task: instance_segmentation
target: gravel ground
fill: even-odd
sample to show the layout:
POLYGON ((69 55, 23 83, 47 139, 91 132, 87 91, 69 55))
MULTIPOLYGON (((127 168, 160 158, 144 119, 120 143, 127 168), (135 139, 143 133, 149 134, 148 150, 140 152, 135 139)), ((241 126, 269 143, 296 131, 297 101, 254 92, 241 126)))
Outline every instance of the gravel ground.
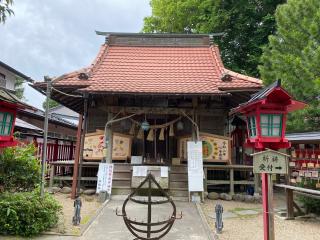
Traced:
POLYGON ((87 196, 81 195, 82 204, 81 213, 81 222, 80 226, 73 226, 72 222, 72 218, 74 214, 74 200, 70 199, 70 194, 55 193, 54 197, 59 201, 63 208, 58 225, 56 228, 50 230, 51 232, 55 232, 67 234, 79 234, 82 229, 90 220, 95 214, 98 209, 101 205, 97 200, 97 196, 87 196))
MULTIPOLYGON (((258 214, 254 215, 224 219, 224 226, 222 234, 219 235, 219 240, 263 240, 263 229, 262 206, 261 204, 216 200, 207 200, 201 206, 209 224, 213 231, 215 231, 214 222, 216 221, 212 218, 214 211, 214 207, 217 203, 221 203, 224 209, 224 213, 228 211, 231 212, 236 212, 237 210, 252 209, 258 211, 258 214)), ((281 240, 320 240, 320 219, 298 220, 285 220, 275 215, 275 238, 281 240)))

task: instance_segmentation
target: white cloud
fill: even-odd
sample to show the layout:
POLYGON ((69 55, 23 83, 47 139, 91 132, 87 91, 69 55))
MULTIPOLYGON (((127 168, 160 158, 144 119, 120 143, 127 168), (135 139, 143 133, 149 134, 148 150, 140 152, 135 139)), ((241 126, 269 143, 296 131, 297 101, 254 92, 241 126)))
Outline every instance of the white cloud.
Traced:
MULTIPOLYGON (((148 0, 57 0, 53 1, 35 0, 26 0, 22 1, 14 1, 14 7, 15 15, 9 18, 5 24, 0 26, 0 60, 6 63, 36 80, 42 81, 44 75, 57 76, 86 66, 92 62, 97 53, 100 46, 104 41, 103 37, 97 36, 94 32, 95 30, 121 32, 138 32, 142 29, 144 17, 150 15, 151 11, 148 0)), ((25 89, 25 96, 30 104, 41 108, 44 97, 29 87, 25 89)))

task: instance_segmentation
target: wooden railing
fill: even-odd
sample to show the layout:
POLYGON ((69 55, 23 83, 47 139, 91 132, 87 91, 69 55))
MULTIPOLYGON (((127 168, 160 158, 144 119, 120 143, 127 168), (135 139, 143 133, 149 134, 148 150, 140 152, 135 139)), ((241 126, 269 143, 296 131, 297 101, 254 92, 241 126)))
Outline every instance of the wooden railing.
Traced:
MULTIPOLYGON (((46 162, 46 177, 50 176, 49 175, 50 166, 49 165, 54 162, 61 161, 67 161, 74 160, 75 152, 75 147, 76 143, 74 141, 70 140, 54 138, 50 138, 48 143, 47 144, 47 158, 45 162, 46 162)), ((38 136, 33 136, 33 141, 29 141, 21 140, 20 142, 24 144, 28 144, 32 143, 35 145, 36 149, 36 155, 40 162, 42 159, 43 151, 43 147, 42 138, 38 136)), ((70 167, 62 169, 61 167, 57 166, 55 170, 56 174, 61 175, 65 174, 69 172, 70 172, 70 167)), ((29 135, 25 134, 23 135, 27 136, 29 135)))
POLYGON ((250 180, 236 180, 234 179, 234 175, 235 171, 253 172, 253 168, 252 166, 240 165, 204 165, 205 183, 205 191, 208 191, 208 186, 217 185, 229 185, 230 193, 232 196, 235 192, 234 189, 236 184, 237 185, 253 185, 255 186, 255 190, 257 191, 259 184, 259 180, 258 176, 254 175, 254 181, 250 180), (223 180, 214 179, 210 178, 210 174, 208 174, 210 170, 216 170, 229 172, 229 179, 223 180), (207 178, 209 177, 210 179, 207 178))

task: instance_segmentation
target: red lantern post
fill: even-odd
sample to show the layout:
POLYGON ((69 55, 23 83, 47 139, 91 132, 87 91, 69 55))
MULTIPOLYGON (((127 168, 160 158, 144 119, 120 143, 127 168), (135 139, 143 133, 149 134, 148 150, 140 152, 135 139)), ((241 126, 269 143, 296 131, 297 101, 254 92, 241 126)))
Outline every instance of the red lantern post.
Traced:
MULTIPOLYGON (((303 109, 306 105, 305 103, 294 100, 290 94, 281 87, 281 81, 276 81, 276 82, 265 88, 256 94, 247 102, 239 106, 231 111, 231 114, 239 113, 245 115, 246 117, 248 136, 246 140, 246 147, 250 147, 257 151, 261 151, 265 149, 271 149, 276 150, 289 148, 290 144, 285 137, 286 124, 287 114, 292 111, 303 109)), ((262 184, 263 211, 264 229, 264 240, 274 240, 273 214, 269 214, 273 211, 272 200, 272 193, 273 195, 272 185, 271 172, 267 173, 261 170, 262 184)))

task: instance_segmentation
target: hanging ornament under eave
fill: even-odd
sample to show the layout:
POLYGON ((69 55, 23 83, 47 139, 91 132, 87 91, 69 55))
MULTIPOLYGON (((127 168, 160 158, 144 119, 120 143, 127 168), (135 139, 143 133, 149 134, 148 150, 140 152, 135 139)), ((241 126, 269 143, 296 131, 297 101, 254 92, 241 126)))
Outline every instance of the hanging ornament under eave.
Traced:
POLYGON ((145 117, 145 120, 141 123, 141 127, 144 131, 148 131, 150 129, 150 125, 148 121, 147 121, 145 117))
POLYGON ((176 126, 178 131, 180 131, 184 129, 184 124, 181 120, 179 121, 178 121, 176 126))
POLYGON ((134 135, 135 133, 135 125, 137 124, 134 123, 133 122, 129 131, 130 136, 131 135, 134 135))
POLYGON ((159 140, 162 141, 165 139, 164 136, 164 128, 161 128, 159 136, 159 140))
POLYGON ((137 135, 137 139, 139 139, 143 140, 144 138, 144 130, 141 128, 140 127, 137 135))
POLYGON ((175 136, 174 133, 173 123, 172 125, 171 123, 169 131, 169 136, 171 137, 175 136))
POLYGON ((154 129, 150 129, 150 130, 148 134, 147 139, 149 141, 154 141, 154 129))

